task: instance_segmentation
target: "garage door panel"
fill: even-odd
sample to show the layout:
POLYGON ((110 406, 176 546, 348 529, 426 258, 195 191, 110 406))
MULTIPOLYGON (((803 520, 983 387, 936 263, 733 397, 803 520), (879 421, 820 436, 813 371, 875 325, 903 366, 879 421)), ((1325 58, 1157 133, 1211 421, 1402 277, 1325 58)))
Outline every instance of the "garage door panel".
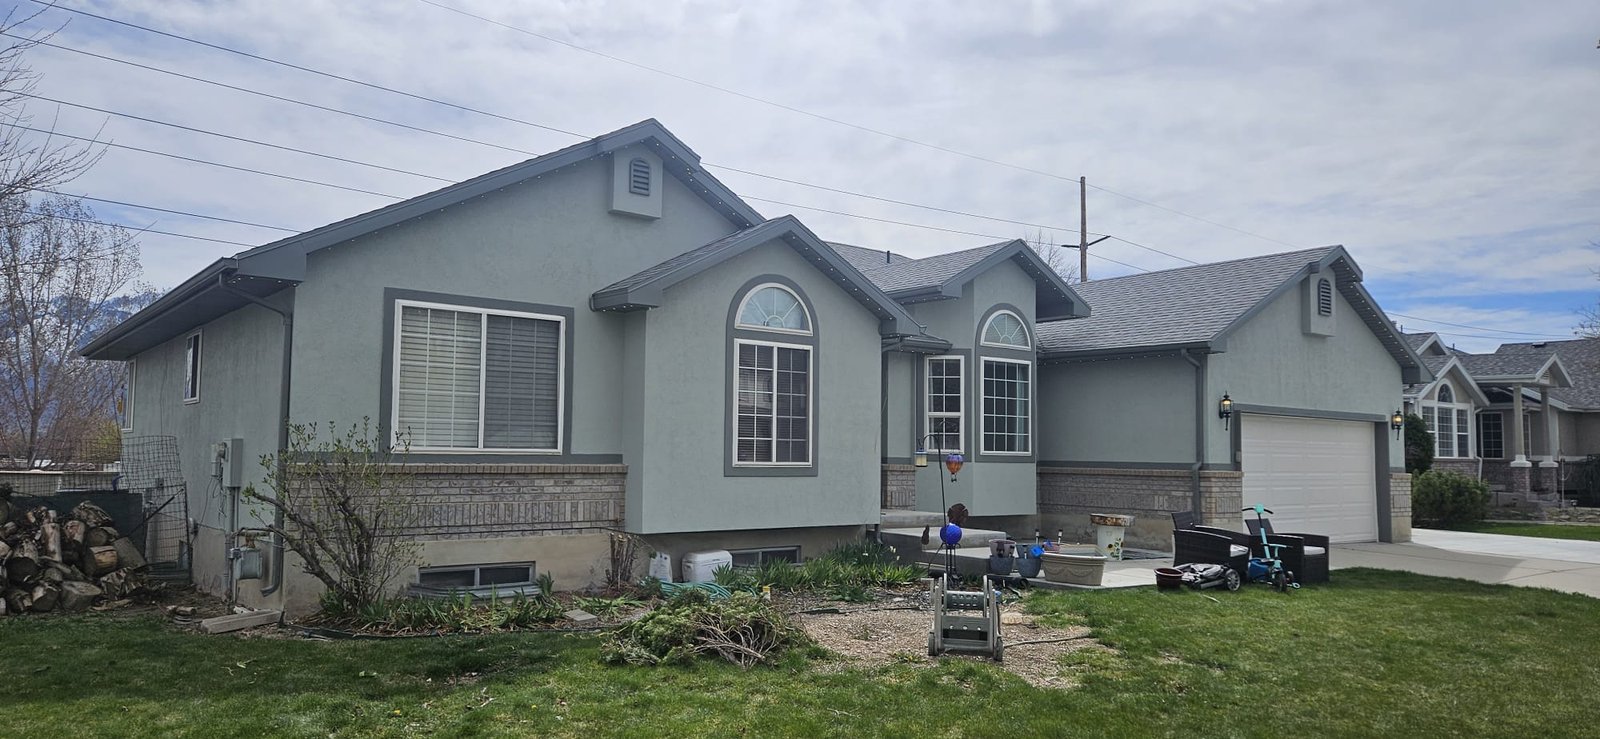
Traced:
POLYGON ((1368 423, 1249 414, 1241 419, 1241 441, 1244 505, 1261 504, 1274 511, 1274 525, 1278 530, 1325 534, 1337 542, 1370 541, 1377 539, 1377 516, 1373 425, 1368 423))

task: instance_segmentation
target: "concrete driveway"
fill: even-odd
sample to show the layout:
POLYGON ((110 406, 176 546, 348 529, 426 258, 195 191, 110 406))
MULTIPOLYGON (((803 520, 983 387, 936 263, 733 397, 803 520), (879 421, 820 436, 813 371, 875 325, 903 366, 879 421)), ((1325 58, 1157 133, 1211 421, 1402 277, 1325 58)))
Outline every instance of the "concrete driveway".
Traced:
POLYGON ((1364 567, 1405 571, 1429 575, 1460 578, 1483 582, 1547 588, 1600 598, 1600 542, 1566 540, 1422 529, 1414 529, 1412 542, 1400 544, 1371 543, 1335 545, 1330 564, 1335 568, 1364 567))

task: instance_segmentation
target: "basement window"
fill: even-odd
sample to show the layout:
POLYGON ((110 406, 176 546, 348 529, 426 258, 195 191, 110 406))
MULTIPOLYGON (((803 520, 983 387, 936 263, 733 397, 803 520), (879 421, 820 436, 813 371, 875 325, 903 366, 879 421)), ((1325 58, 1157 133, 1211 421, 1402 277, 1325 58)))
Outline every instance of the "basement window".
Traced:
POLYGON ((410 595, 425 597, 442 597, 464 594, 469 594, 475 597, 488 597, 492 595, 533 595, 539 592, 535 585, 536 569, 534 562, 517 562, 474 565, 456 565, 418 568, 418 583, 410 588, 410 595))
POLYGON ((756 549, 730 550, 733 567, 760 567, 770 562, 784 562, 792 564, 798 564, 800 560, 800 549, 797 545, 790 547, 779 547, 756 549))

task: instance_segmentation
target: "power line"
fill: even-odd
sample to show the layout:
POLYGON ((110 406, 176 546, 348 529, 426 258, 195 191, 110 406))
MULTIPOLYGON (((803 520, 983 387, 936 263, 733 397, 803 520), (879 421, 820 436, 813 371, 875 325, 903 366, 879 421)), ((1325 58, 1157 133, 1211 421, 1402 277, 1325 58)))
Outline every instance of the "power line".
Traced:
MULTIPOLYGON (((1508 342, 1515 340, 1505 336, 1486 335, 1459 333, 1443 331, 1436 331, 1439 335, 1461 338, 1477 338, 1497 340, 1503 342, 1508 342)), ((1574 336, 1551 335, 1537 334, 1529 334, 1535 338, 1547 340, 1569 340, 1575 338, 1574 336)))
POLYGON ((1553 335, 1528 332, 1516 331, 1442 321, 1390 311, 1385 311, 1389 315, 1442 325, 1475 330, 1536 337, 1547 337, 1553 335))
POLYGON ((306 229, 293 229, 216 216, 195 213, 146 205, 77 194, 66 193, 50 190, 41 191, 72 199, 85 200, 139 209, 156 211, 198 219, 202 219, 292 233, 300 233, 306 229))
POLYGON ((60 214, 47 214, 29 210, 23 210, 28 214, 43 218, 57 218, 65 220, 126 229, 139 233, 148 233, 226 244, 250 248, 258 245, 247 243, 201 236, 133 226, 126 224, 103 221, 95 219, 71 216, 60 214))
POLYGON ((13 124, 12 128, 53 136, 81 141, 94 145, 133 151, 185 161, 297 182, 398 200, 403 198, 399 196, 358 188, 345 186, 240 166, 227 164, 166 152, 110 142, 79 136, 13 124))
POLYGON ((1159 249, 1135 242, 1122 237, 1111 235, 1108 238, 1163 255, 1198 266, 1200 262, 1159 249))

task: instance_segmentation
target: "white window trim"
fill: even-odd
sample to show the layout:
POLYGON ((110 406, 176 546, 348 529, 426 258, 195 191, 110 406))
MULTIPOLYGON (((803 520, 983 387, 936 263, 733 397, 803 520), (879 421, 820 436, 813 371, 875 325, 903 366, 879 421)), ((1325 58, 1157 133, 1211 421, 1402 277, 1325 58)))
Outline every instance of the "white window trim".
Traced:
MULTIPOLYGON (((734 467, 775 468, 807 468, 815 466, 815 420, 816 408, 815 385, 815 346, 762 340, 736 338, 731 369, 733 376, 729 410, 732 421, 732 428, 730 452, 734 467), (805 350, 807 358, 807 462, 749 462, 739 461, 738 452, 739 435, 738 424, 739 409, 738 396, 739 347, 744 345, 765 346, 805 350)), ((774 415, 772 458, 776 459, 777 429, 774 415)))
POLYGON ((935 355, 926 357, 924 363, 923 430, 921 438, 925 439, 932 434, 932 419, 937 418, 957 418, 959 427, 957 448, 940 450, 946 453, 964 453, 965 447, 964 442, 969 430, 966 420, 966 411, 969 405, 966 392, 969 380, 965 365, 965 355, 935 355), (953 360, 957 361, 960 371, 960 411, 956 413, 931 411, 931 363, 936 360, 953 360))
POLYGON ((1030 360, 1021 360, 983 355, 978 363, 979 373, 974 379, 977 384, 977 393, 979 404, 976 415, 980 420, 979 427, 974 431, 979 437, 979 447, 981 454, 995 456, 1012 456, 1025 457, 1034 455, 1034 442, 1037 423, 1036 410, 1036 398, 1037 394, 1036 375, 1033 371, 1034 362, 1030 360), (983 363, 989 361, 1024 365, 1028 366, 1029 409, 1027 438, 1028 444, 1028 451, 990 451, 987 447, 987 437, 982 426, 983 402, 986 398, 982 384, 984 380, 982 371, 983 363))
POLYGON ((126 387, 123 400, 124 406, 120 431, 125 432, 132 432, 134 425, 134 417, 133 413, 135 396, 136 370, 136 359, 128 359, 127 364, 127 369, 125 381, 126 387))
POLYGON ((1436 458, 1447 459, 1469 459, 1475 457, 1478 446, 1475 408, 1469 403, 1441 403, 1434 401, 1419 401, 1418 414, 1426 418, 1420 409, 1425 408, 1434 408, 1435 423, 1428 429, 1434 437, 1435 445, 1434 453, 1436 458), (1465 455, 1460 448, 1453 449, 1454 455, 1446 456, 1439 454, 1439 435, 1437 429, 1437 417, 1442 410, 1451 413, 1454 437, 1451 443, 1457 447, 1462 433, 1455 422, 1459 420, 1456 414, 1456 410, 1465 410, 1467 414, 1468 430, 1466 434, 1468 442, 1465 455))
POLYGON ((182 389, 183 403, 186 405, 198 403, 201 397, 202 375, 204 344, 203 333, 200 329, 185 335, 184 342, 185 351, 184 366, 186 376, 184 380, 185 384, 182 389), (188 381, 189 363, 188 349, 190 342, 196 339, 193 360, 193 366, 194 393, 192 397, 189 393, 188 381))
POLYGON ((1027 321, 1013 311, 1006 309, 1001 309, 990 315, 979 332, 980 345, 984 346, 1025 351, 1030 351, 1033 347, 1033 338, 1027 321), (988 331, 993 322, 1003 315, 1008 315, 1018 320, 1027 342, 1026 346, 991 342, 986 339, 988 331))
POLYGON ((566 320, 563 316, 413 300, 397 299, 395 303, 392 331, 393 335, 391 351, 392 369, 390 401, 391 409, 391 447, 400 447, 399 395, 400 389, 401 314, 404 307, 413 307, 446 310, 479 314, 482 326, 480 346, 478 427, 478 447, 445 447, 409 446, 407 451, 446 454, 561 454, 564 435, 566 388, 565 376, 567 351, 566 320), (486 395, 486 356, 488 340, 487 319, 489 315, 552 321, 557 323, 558 344, 555 448, 482 448, 486 395))
POLYGON ((773 282, 759 284, 749 289, 742 298, 734 315, 734 325, 736 329, 760 331, 801 336, 813 336, 815 324, 806 304, 794 290, 784 284, 773 282), (789 294, 795 301, 806 320, 806 325, 811 328, 801 330, 767 326, 744 323, 740 320, 749 301, 757 294, 767 287, 777 288, 789 294))

